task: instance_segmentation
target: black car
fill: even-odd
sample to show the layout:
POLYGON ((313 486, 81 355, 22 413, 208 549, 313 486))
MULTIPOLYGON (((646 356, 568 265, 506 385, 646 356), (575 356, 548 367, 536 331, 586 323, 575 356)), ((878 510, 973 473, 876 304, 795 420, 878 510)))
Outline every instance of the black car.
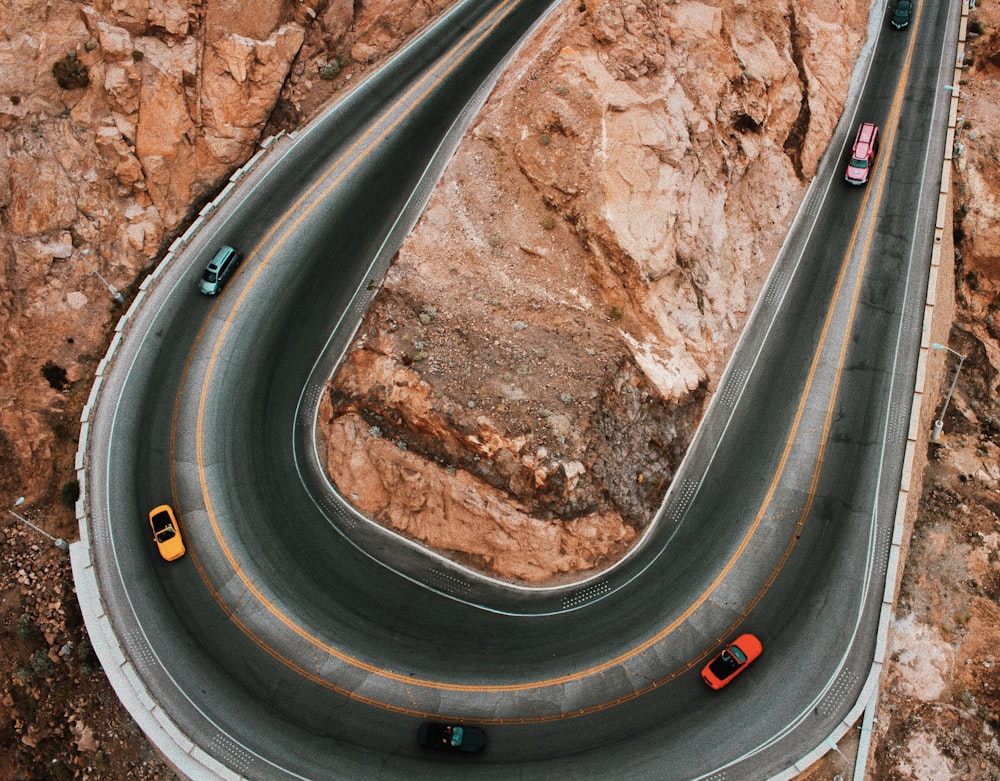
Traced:
POLYGON ((425 749, 471 754, 477 754, 483 751, 486 745, 486 736, 484 731, 475 727, 426 722, 420 725, 418 732, 418 744, 425 749))
POLYGON ((913 6, 911 0, 897 0, 890 21, 891 26, 897 29, 903 29, 908 27, 912 14, 913 6))

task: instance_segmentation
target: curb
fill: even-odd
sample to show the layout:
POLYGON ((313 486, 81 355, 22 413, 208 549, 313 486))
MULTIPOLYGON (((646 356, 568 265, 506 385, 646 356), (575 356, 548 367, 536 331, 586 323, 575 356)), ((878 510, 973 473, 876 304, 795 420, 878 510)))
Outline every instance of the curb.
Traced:
POLYGON ((213 200, 205 206, 183 235, 176 239, 152 272, 140 284, 139 293, 114 328, 114 334, 106 354, 99 363, 89 397, 81 413, 79 445, 75 458, 75 469, 81 492, 74 508, 81 538, 69 545, 75 591, 90 641, 115 694, 165 762, 184 778, 235 781, 241 778, 190 741, 156 702, 150 698, 145 685, 119 641, 105 607, 91 553, 91 538, 87 475, 89 441, 91 432, 91 417, 100 399, 105 374, 114 362, 124 334, 145 300, 149 289, 157 282, 180 248, 189 243, 206 218, 228 198, 238 181, 262 159, 273 144, 285 135, 284 131, 261 142, 259 151, 231 175, 227 184, 213 200))

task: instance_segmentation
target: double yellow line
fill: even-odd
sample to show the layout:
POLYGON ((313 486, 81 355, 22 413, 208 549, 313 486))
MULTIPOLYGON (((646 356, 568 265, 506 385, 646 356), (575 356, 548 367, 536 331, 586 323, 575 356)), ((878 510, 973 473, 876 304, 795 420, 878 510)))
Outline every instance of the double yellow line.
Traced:
MULTIPOLYGON (((247 576, 225 540, 212 507, 204 465, 203 424, 207 406, 209 382, 227 332, 256 279, 284 243, 312 211, 365 157, 367 150, 346 167, 295 220, 288 220, 319 189, 322 179, 297 200, 286 216, 271 229, 255 250, 251 258, 282 228, 284 233, 262 260, 226 321, 214 349, 203 382, 197 417, 197 461, 199 478, 208 518, 227 561, 251 595, 283 625, 318 651, 358 669, 401 684, 405 691, 417 688, 473 693, 494 693, 528 691, 558 686, 600 674, 629 662, 662 641, 690 618, 711 596, 735 568, 765 518, 790 458, 833 320, 834 310, 843 290, 870 199, 880 203, 886 180, 884 168, 891 156, 920 20, 918 7, 902 74, 883 133, 882 163, 873 186, 866 191, 842 265, 800 402, 777 468, 754 519, 737 548, 707 588, 682 613, 647 640, 602 663, 561 676, 535 681, 503 685, 478 685, 447 683, 393 672, 359 660, 311 634, 273 604, 247 576)), ((801 511, 786 549, 772 573, 741 614, 701 655, 668 675, 621 697, 571 712, 522 718, 482 718, 477 721, 496 723, 524 723, 552 721, 607 709, 654 690, 700 663, 721 640, 731 635, 768 591, 791 554, 797 538, 810 513, 824 457, 850 335, 851 324, 841 343, 836 373, 822 430, 822 437, 805 506, 801 511)), ((389 711, 416 716, 430 716, 418 708, 383 702, 344 688, 283 655, 256 634, 222 599, 193 550, 192 556, 205 584, 229 617, 261 649, 304 678, 348 698, 389 711)), ((375 146, 413 110, 411 106, 376 136, 373 130, 355 142, 327 172, 331 173, 363 145, 375 146)), ((874 230, 877 205, 863 237, 862 256, 849 309, 852 323, 874 230)), ((508 0, 465 37, 457 49, 482 30, 495 28, 517 2, 508 0)), ((180 393, 176 402, 171 442, 172 461, 180 406, 180 393)), ((400 104, 407 101, 431 78, 427 75, 400 99, 400 104)), ((426 87, 427 92, 457 66, 460 59, 426 87)), ((197 337, 196 344, 200 343, 207 323, 197 337)))

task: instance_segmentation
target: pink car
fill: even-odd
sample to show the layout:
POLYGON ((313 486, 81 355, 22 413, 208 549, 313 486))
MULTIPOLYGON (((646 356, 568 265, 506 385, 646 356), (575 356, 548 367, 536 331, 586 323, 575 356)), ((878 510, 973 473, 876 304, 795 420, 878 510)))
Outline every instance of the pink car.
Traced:
POLYGON ((860 185, 865 184, 868 180, 878 146, 879 128, 875 124, 866 122, 860 125, 852 150, 851 156, 845 172, 845 179, 849 184, 860 185))

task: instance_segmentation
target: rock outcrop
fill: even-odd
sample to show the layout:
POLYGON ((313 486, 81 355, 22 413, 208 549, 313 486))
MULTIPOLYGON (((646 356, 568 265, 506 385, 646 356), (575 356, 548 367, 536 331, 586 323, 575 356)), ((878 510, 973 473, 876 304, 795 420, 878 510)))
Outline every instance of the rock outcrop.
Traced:
MULTIPOLYGON (((524 577, 504 564, 509 557, 466 548, 463 540, 491 540, 500 497, 533 520, 517 543, 526 551, 538 551, 531 535, 565 536, 579 518, 589 523, 573 550, 592 550, 590 558, 577 556, 578 571, 593 571, 650 523, 679 462, 841 111, 851 70, 865 35, 867 6, 811 2, 711 4, 608 0, 561 6, 500 84, 464 141, 417 228, 403 246, 345 364, 332 383, 323 424, 338 433, 327 437, 330 474, 345 496, 388 525, 463 559, 472 554, 499 577, 524 577), (385 438, 406 449, 407 463, 446 476, 432 480, 400 479, 385 438), (410 524, 403 508, 427 504, 442 512, 433 536, 410 524), (451 518, 447 494, 482 492, 451 518), (381 431, 382 438, 344 438, 347 427, 381 431)), ((565 557, 535 566, 533 578, 565 572, 565 557)))

